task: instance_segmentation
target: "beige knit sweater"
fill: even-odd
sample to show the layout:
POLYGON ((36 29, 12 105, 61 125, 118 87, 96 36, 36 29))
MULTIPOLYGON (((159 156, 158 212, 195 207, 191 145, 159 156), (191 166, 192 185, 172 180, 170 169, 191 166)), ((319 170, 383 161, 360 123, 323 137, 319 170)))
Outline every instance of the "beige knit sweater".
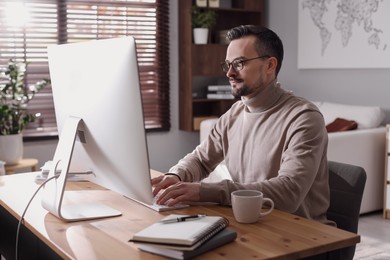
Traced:
POLYGON ((239 101, 234 104, 218 121, 208 137, 191 153, 187 155, 169 170, 179 175, 183 181, 193 182, 199 181, 207 176, 224 159, 233 181, 226 180, 216 183, 201 183, 200 197, 202 202, 215 202, 225 205, 231 204, 230 196, 231 192, 238 189, 254 189, 262 191, 266 197, 271 198, 275 204, 275 208, 324 223, 334 224, 326 219, 326 212, 329 206, 329 193, 327 159, 327 134, 323 118, 318 109, 313 104, 282 89, 280 85, 273 83, 252 99, 239 101))

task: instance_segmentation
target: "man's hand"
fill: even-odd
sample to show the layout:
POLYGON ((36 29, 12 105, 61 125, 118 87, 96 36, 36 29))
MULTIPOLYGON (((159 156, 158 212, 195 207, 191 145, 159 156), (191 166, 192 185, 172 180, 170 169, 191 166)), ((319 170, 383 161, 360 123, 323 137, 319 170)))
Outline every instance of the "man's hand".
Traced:
POLYGON ((176 176, 172 175, 163 175, 152 179, 152 185, 155 187, 153 191, 154 196, 160 192, 160 190, 166 189, 159 195, 157 202, 156 203, 161 205, 165 204, 169 206, 172 206, 178 203, 193 202, 199 201, 200 199, 199 190, 200 192, 200 183, 196 183, 180 182, 176 176), (170 201, 167 203, 168 199, 170 201))
POLYGON ((161 175, 159 176, 154 178, 153 177, 151 181, 154 188, 153 192, 153 196, 155 196, 162 190, 180 181, 179 177, 178 177, 174 175, 161 175))

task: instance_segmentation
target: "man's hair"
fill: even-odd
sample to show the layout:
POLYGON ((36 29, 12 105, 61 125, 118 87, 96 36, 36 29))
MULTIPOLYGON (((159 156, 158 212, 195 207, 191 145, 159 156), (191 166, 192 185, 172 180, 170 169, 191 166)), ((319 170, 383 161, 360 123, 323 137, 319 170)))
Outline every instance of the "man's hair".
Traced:
POLYGON ((276 77, 281 69, 284 53, 283 44, 281 40, 276 33, 269 29, 265 27, 261 27, 253 25, 243 25, 230 29, 227 33, 227 39, 230 41, 241 38, 247 36, 256 36, 256 45, 255 47, 259 55, 268 55, 277 58, 276 77))

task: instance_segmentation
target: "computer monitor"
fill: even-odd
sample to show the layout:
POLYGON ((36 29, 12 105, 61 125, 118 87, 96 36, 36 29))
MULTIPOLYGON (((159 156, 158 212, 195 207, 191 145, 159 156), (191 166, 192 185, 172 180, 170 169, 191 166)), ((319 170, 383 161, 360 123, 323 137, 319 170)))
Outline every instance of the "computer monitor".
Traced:
POLYGON ((57 124, 59 132, 59 142, 52 163, 48 178, 55 176, 56 168, 62 168, 60 176, 45 184, 42 202, 43 207, 56 216, 66 221, 72 221, 120 215, 122 213, 103 205, 97 204, 87 205, 83 204, 63 205, 66 178, 70 168, 74 169, 92 171, 94 176, 91 180, 102 186, 145 204, 152 204, 153 199, 146 137, 145 130, 135 41, 133 37, 118 38, 50 46, 48 48, 49 65, 57 124))

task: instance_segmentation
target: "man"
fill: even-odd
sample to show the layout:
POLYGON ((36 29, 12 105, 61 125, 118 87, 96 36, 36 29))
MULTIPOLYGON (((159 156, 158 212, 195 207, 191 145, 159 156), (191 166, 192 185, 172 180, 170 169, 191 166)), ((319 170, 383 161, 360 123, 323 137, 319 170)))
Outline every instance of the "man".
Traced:
POLYGON ((229 79, 233 96, 241 98, 225 114, 221 116, 207 138, 191 153, 186 156, 166 174, 152 180, 155 195, 164 188, 156 203, 172 205, 181 202, 216 202, 226 206, 231 204, 230 195, 232 191, 240 189, 255 189, 263 192, 265 197, 271 198, 278 209, 311 219, 330 224, 326 217, 326 212, 329 206, 329 193, 327 159, 327 134, 323 118, 317 107, 304 99, 294 96, 291 92, 283 90, 277 80, 283 58, 283 44, 277 35, 269 29, 249 25, 232 28, 227 35, 230 42, 222 67, 229 79), (223 159, 233 180, 225 180, 215 183, 198 182, 206 177, 223 159))

